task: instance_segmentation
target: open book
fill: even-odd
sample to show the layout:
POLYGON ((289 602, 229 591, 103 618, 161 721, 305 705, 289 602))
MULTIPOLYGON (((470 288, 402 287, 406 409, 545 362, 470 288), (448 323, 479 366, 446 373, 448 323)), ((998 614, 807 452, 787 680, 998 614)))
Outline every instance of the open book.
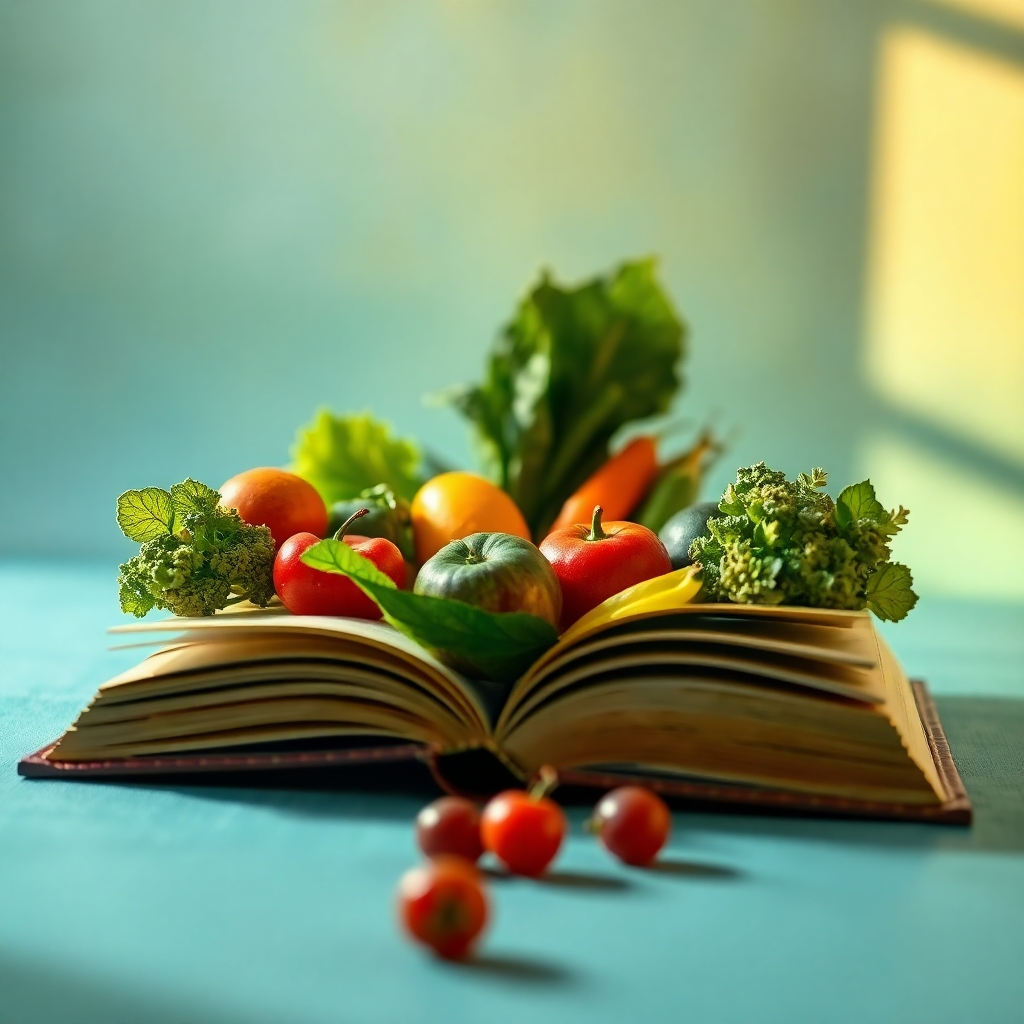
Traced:
POLYGON ((199 619, 176 618, 117 627, 114 632, 162 635, 162 646, 136 667, 102 685, 88 707, 56 743, 20 762, 22 775, 63 777, 180 775, 205 772, 270 771, 377 763, 413 758, 428 761, 444 785, 459 791, 484 795, 552 764, 566 786, 606 787, 628 778, 681 798, 801 811, 968 822, 971 809, 923 683, 912 685, 866 613, 801 608, 614 599, 581 620, 510 687, 462 677, 387 624, 342 618, 296 616, 273 610, 236 611, 199 619))

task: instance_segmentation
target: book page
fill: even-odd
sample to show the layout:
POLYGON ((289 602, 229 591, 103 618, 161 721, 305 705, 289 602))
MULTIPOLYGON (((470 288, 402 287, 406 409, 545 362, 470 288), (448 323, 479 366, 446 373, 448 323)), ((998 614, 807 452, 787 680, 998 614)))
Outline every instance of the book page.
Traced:
MULTIPOLYGON (((214 645, 203 650, 208 642, 235 637, 249 642, 257 637, 275 638, 280 647, 279 657, 288 657, 299 639, 318 638, 329 643, 338 643, 338 653, 359 649, 363 660, 373 661, 383 655, 408 676, 410 669, 414 678, 428 680, 486 734, 490 731, 489 694, 477 694, 472 684, 421 647, 386 623, 345 617, 299 616, 277 610, 255 610, 198 618, 175 618, 112 627, 109 632, 117 634, 181 634, 173 641, 196 646, 187 657, 199 663, 207 657, 213 662, 220 661, 221 654, 214 645)), ((136 669, 117 678, 122 684, 136 669)))

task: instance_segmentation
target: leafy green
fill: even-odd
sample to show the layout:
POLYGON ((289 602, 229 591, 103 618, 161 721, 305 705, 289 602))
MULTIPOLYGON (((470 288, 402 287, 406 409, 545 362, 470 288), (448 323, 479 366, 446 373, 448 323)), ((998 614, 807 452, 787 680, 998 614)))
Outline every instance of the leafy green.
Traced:
POLYGON ((171 496, 166 490, 154 486, 139 490, 129 490, 118 497, 116 515, 118 524, 122 531, 129 539, 141 543, 175 531, 176 513, 171 496))
POLYGON ((665 412, 681 384, 677 366, 683 356, 685 328, 656 279, 654 259, 622 264, 610 277, 595 279, 571 290, 559 286, 546 274, 521 302, 517 313, 494 344, 483 383, 451 390, 446 398, 471 422, 488 471, 521 508, 535 536, 543 535, 567 498, 607 459, 610 439, 624 424, 665 412))
POLYGON ((886 563, 868 576, 866 587, 867 606, 880 618, 895 621, 902 620, 916 603, 917 596, 912 589, 912 576, 908 567, 899 563, 886 563))
POLYGON ((303 562, 318 570, 346 575, 380 606, 385 619, 403 633, 463 671, 501 682, 513 682, 546 650, 557 641, 557 633, 552 625, 539 617, 522 613, 492 613, 457 600, 424 596, 397 589, 392 581, 370 562, 343 542, 327 539, 311 547, 301 556, 303 562))
POLYGON ((728 486, 718 506, 722 516, 709 519, 705 534, 692 542, 689 555, 700 564, 704 589, 709 598, 740 603, 795 604, 844 609, 870 608, 879 618, 897 621, 905 617, 917 601, 908 567, 890 561, 892 539, 906 523, 909 513, 904 507, 890 513, 879 503, 869 480, 845 488, 835 502, 822 491, 828 478, 820 468, 793 481, 760 463, 738 470, 736 482, 728 486))
POLYGON ((420 472, 421 454, 412 440, 394 438, 388 425, 373 418, 369 413, 335 416, 327 410, 319 410, 311 424, 299 430, 292 452, 294 472, 314 485, 328 505, 357 495, 365 489, 384 483, 398 496, 411 500, 422 483, 420 472))
POLYGON ((117 501, 117 520, 126 536, 142 543, 139 554, 120 566, 119 595, 122 611, 141 617, 155 607, 185 616, 206 615, 244 598, 264 607, 274 594, 272 574, 275 550, 269 529, 244 523, 236 511, 219 508, 220 493, 190 478, 167 491, 157 488, 124 492, 117 501))

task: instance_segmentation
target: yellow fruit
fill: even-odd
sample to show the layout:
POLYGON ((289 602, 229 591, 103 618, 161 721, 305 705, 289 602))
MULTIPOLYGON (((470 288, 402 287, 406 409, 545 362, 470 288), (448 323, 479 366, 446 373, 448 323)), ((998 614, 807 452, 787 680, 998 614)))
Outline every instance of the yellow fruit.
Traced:
POLYGON ((439 474, 422 486, 412 501, 411 512, 417 559, 420 565, 452 540, 458 539, 480 532, 503 532, 529 540, 530 533, 523 515, 508 494, 482 477, 472 473, 458 471, 439 474))

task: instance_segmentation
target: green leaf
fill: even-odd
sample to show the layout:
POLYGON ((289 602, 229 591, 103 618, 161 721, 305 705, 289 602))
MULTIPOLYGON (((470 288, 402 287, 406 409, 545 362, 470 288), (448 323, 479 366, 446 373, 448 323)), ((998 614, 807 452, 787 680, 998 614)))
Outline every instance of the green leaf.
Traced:
POLYGON ((492 613, 457 600, 424 596, 397 589, 391 580, 345 543, 329 539, 312 546, 302 556, 302 561, 314 568, 346 575, 379 605, 386 620, 409 637, 469 674, 478 675, 501 682, 513 682, 546 650, 557 641, 557 632, 551 624, 536 616, 520 613, 492 613))
POLYGON ((315 486, 327 504, 354 497, 365 489, 384 483, 399 496, 411 500, 422 483, 419 470, 421 458, 419 450, 412 441, 394 437, 387 424, 374 419, 369 413, 337 417, 326 410, 320 410, 312 423, 299 431, 292 451, 293 471, 315 486))
POLYGON ((183 520, 187 515, 196 513, 207 514, 215 511, 221 499, 219 492, 189 477, 184 481, 171 487, 170 494, 174 510, 178 519, 183 520))
POLYGON ((345 575, 359 582, 367 582, 379 587, 396 589, 394 582, 370 561, 344 542, 331 538, 320 541, 308 549, 301 555, 301 561, 311 567, 322 571, 345 575))
POLYGON ((880 523, 888 521, 888 513, 876 498, 873 486, 870 481, 866 480, 847 487, 841 492, 836 502, 836 521, 844 530, 856 520, 865 519, 880 523))
POLYGON ((494 345, 482 384, 450 391, 447 399, 474 424, 477 442, 495 479, 506 488, 523 512, 535 536, 542 536, 566 499, 607 459, 610 439, 625 424, 665 413, 680 386, 678 366, 684 350, 685 328, 657 280, 654 259, 622 264, 613 274, 570 289, 557 285, 547 275, 530 291, 494 345))
POLYGON ((155 605, 155 600, 150 592, 132 584, 132 581, 121 580, 119 586, 119 599, 122 612, 139 617, 145 616, 155 605))
POLYGON ((881 620, 898 621, 904 618, 917 603, 918 597, 912 589, 912 575, 908 567, 899 563, 886 563, 868 576, 866 586, 867 605, 881 620))
POLYGON ((125 491, 117 500, 117 522, 123 533, 131 540, 142 543, 174 532, 176 519, 174 507, 170 493, 156 486, 142 489, 125 491))

